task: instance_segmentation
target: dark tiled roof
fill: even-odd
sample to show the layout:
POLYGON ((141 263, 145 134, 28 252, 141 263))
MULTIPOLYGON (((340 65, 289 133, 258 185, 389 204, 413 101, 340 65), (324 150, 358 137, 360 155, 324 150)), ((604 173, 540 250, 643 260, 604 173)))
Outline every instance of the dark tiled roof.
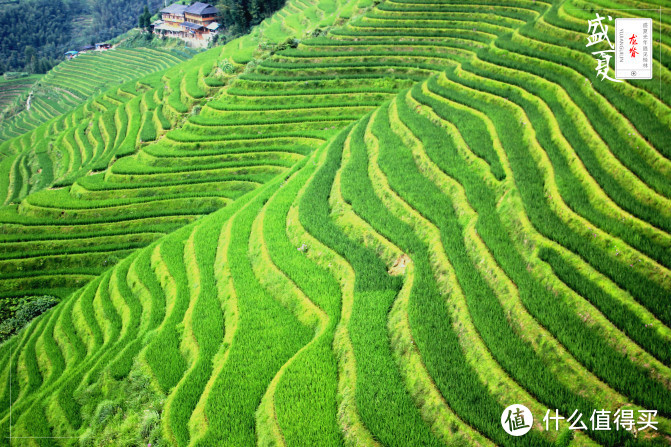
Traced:
POLYGON ((185 12, 188 13, 198 15, 214 14, 218 14, 219 10, 212 5, 200 2, 197 2, 187 8, 185 12))
POLYGON ((185 11, 190 6, 176 3, 173 4, 161 10, 161 13, 180 15, 183 15, 185 11))
POLYGON ((190 22, 185 22, 187 21, 183 22, 180 25, 185 28, 196 30, 203 28, 203 26, 201 25, 190 22))

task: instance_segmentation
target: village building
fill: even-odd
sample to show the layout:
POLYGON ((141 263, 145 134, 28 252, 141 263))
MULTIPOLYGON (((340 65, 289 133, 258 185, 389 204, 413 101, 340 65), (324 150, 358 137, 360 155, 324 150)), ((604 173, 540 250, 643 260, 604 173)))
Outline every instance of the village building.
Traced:
POLYGON ((78 52, 75 50, 67 51, 64 55, 67 60, 70 60, 76 57, 80 54, 84 54, 91 51, 105 51, 111 49, 112 45, 108 43, 97 43, 94 45, 89 45, 81 47, 78 52))
POLYGON ((178 38, 199 46, 205 46, 210 39, 218 32, 219 24, 217 21, 219 17, 219 12, 217 8, 209 4, 197 2, 191 5, 173 4, 161 10, 162 19, 154 23, 154 33, 165 37, 178 38))
POLYGON ((178 26, 185 21, 185 11, 190 5, 186 5, 175 3, 161 10, 162 19, 167 25, 174 26, 178 26))
POLYGON ((168 37, 182 37, 184 30, 181 25, 185 20, 184 13, 188 6, 176 3, 161 10, 162 19, 154 23, 154 33, 168 37))
POLYGON ((217 21, 218 19, 219 12, 217 8, 209 4, 197 2, 188 7, 184 12, 185 21, 200 25, 206 27, 210 24, 217 21))

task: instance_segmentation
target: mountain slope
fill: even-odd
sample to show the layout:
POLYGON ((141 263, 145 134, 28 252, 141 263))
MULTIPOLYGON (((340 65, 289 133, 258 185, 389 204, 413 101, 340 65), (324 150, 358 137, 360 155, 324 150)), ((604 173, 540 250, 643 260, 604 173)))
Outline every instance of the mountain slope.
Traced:
POLYGON ((136 0, 9 0, 0 5, 0 53, 0 73, 7 71, 29 71, 35 73, 44 73, 58 62, 66 51, 75 50, 82 46, 105 41, 125 32, 137 25, 137 21, 145 6, 156 12, 165 2, 159 0, 140 1, 136 0))
POLYGON ((25 109, 0 122, 0 143, 22 135, 48 121, 75 108, 97 93, 155 71, 161 71, 185 59, 185 54, 142 48, 140 49, 117 49, 99 53, 83 54, 72 60, 59 64, 30 88, 29 103, 26 98, 25 109))
MULTIPOLYGON (((81 288, 0 348, 6 386, 0 395, 5 408, 12 404, 12 436, 84 436, 92 442, 109 433, 115 419, 130 418, 133 408, 122 392, 135 383, 146 383, 147 405, 161 419, 157 429, 167 445, 551 445, 559 441, 559 432, 542 429, 542 415, 555 408, 566 418, 576 409, 587 419, 594 409, 657 409, 658 432, 578 431, 573 445, 667 445, 671 433, 670 308, 669 203, 668 102, 651 83, 589 84, 594 68, 579 39, 566 43, 579 23, 570 5, 525 1, 467 4, 393 0, 384 3, 327 35, 279 52, 231 82, 177 129, 107 168, 104 175, 79 177, 70 188, 27 195, 19 208, 6 208, 17 232, 41 227, 48 237, 60 212, 93 230, 88 214, 99 213, 100 222, 134 218, 118 201, 118 191, 144 197, 155 191, 162 205, 137 200, 144 218, 163 213, 174 224, 178 210, 192 210, 232 188, 208 183, 239 181, 255 183, 216 211, 137 250, 81 288), (535 415, 534 429, 524 437, 509 437, 499 425, 502 410, 513 402, 526 405, 535 415), (194 181, 204 188, 192 197, 180 189, 194 181), (40 220, 25 224, 30 208, 40 220), (92 204, 111 208, 106 216, 92 204)), ((667 88, 669 68, 654 61, 667 88)), ((9 433, 9 413, 4 411, 1 428, 9 433)))
MULTIPOLYGON (((21 152, 2 161, 8 174, 7 202, 21 202, 0 210, 0 221, 5 224, 0 264, 2 291, 5 296, 50 294, 64 297, 136 249, 175 229, 221 207, 287 169, 340 128, 360 116, 399 88, 411 85, 409 80, 373 80, 363 84, 358 80, 313 82, 309 90, 303 90, 301 82, 278 82, 271 76, 243 75, 224 88, 214 61, 231 53, 233 61, 245 59, 274 24, 272 20, 268 26, 221 49, 213 49, 164 73, 140 80, 140 89, 130 82, 114 93, 108 92, 79 110, 12 142, 21 152), (44 140, 42 148, 29 148, 28 139, 39 138, 43 131, 53 135, 51 144, 44 140), (362 93, 357 103, 346 104, 348 90, 362 93), (190 113, 191 107, 208 99, 197 114, 190 113), (81 119, 93 113, 93 125, 81 119), (51 160, 51 170, 46 163, 39 158, 51 160), (322 95, 326 100, 315 108, 322 95), (48 128, 65 130, 51 133, 48 128), (55 188, 42 189, 55 182, 55 188), (217 100, 208 100, 218 92, 217 100), (161 138, 161 130, 170 130, 161 138), (154 144, 142 144, 159 138, 154 144)), ((321 20, 336 20, 334 14, 321 20)))
POLYGON ((42 77, 41 75, 32 75, 30 76, 24 76, 0 80, 0 111, 3 117, 9 112, 8 109, 24 101, 28 96, 30 88, 34 83, 42 77))

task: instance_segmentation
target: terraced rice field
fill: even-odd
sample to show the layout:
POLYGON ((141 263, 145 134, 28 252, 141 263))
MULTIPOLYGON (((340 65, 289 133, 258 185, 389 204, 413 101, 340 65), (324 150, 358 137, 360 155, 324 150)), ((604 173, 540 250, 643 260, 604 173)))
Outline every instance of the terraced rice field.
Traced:
MULTIPOLYGON (((251 60, 261 31, 166 70, 112 89, 57 121, 15 140, 24 152, 2 152, 1 216, 0 289, 5 296, 51 294, 64 300, 0 347, 0 436, 9 445, 109 445, 233 446, 604 445, 671 445, 671 171, 668 42, 655 43, 654 82, 611 83, 594 80, 594 60, 585 49, 588 9, 625 8, 633 3, 546 2, 530 0, 448 1, 388 0, 358 13, 359 4, 292 2, 259 29, 282 23, 277 42, 326 23, 339 23, 324 36, 302 39, 298 46, 251 60), (587 426, 594 410, 656 410, 657 430, 566 430, 546 429, 542 419, 549 409, 567 418, 577 409, 587 426), (513 438, 501 428, 502 410, 514 403, 526 405, 536 418, 529 434, 513 438), (239 67, 236 74, 221 76, 216 65, 228 57, 239 67)), ((656 24, 665 33, 671 18, 665 10, 656 24)), ((657 3, 636 2, 636 7, 657 7, 657 3)))
POLYGON ((12 79, 8 79, 0 78, 0 112, 4 111, 8 106, 12 105, 17 101, 27 99, 31 86, 43 76, 40 75, 33 75, 12 79))
POLYGON ((40 83, 33 87, 29 108, 7 120, 0 122, 0 143, 21 135, 52 119, 72 110, 98 93, 153 72, 165 70, 185 59, 183 55, 171 52, 146 48, 128 49, 119 48, 103 52, 93 52, 82 54, 75 58, 61 63, 40 79, 40 83))

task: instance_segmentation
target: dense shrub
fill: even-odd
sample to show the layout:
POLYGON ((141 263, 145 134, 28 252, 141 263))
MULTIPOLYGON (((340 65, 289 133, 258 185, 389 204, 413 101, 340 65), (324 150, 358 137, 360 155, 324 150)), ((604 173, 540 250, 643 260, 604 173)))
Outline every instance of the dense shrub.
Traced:
POLYGON ((58 299, 52 296, 45 295, 37 297, 25 297, 19 300, 12 298, 5 298, 0 301, 0 320, 3 320, 0 324, 0 341, 3 341, 16 332, 28 324, 31 320, 45 312, 58 303, 58 299))

